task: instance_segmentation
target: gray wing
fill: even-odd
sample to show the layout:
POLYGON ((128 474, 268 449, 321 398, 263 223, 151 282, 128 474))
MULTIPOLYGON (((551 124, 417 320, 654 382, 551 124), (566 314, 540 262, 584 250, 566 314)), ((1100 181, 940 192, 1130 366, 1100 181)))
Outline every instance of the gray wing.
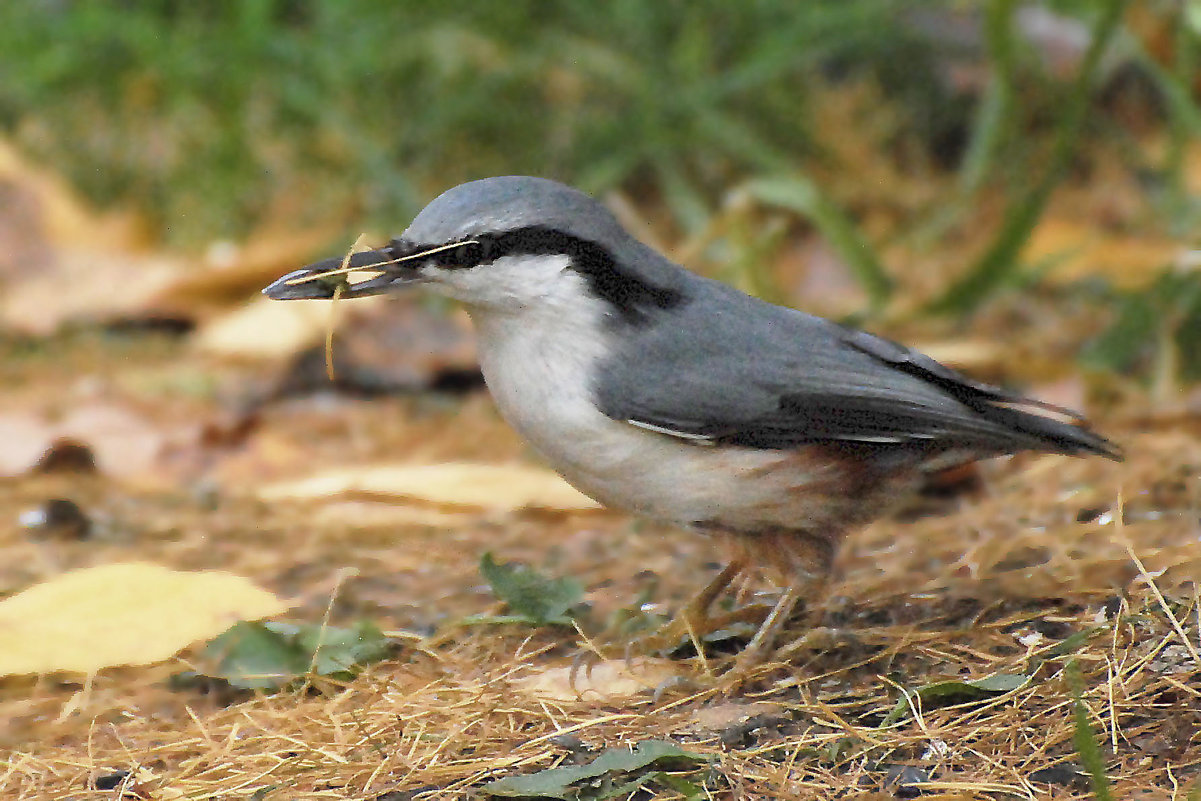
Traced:
POLYGON ((1097 453, 1117 459, 1119 451, 1110 443, 1081 425, 1078 415, 970 379, 917 352, 881 338, 793 310, 767 304, 716 282, 699 279, 688 286, 694 300, 666 312, 651 325, 623 330, 623 348, 601 366, 595 389, 601 409, 610 417, 685 438, 710 440, 770 449, 790 448, 806 443, 835 441, 979 450, 982 454, 1011 452, 1027 449, 1068 453, 1097 453))

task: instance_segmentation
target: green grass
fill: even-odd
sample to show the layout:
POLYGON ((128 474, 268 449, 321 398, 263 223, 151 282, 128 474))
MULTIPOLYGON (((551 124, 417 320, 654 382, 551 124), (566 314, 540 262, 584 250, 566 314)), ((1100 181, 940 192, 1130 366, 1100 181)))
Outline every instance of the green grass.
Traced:
MULTIPOLYGON (((253 0, 222 4, 78 0, 0 5, 0 128, 26 152, 64 175, 96 204, 137 207, 168 244, 190 246, 243 237, 266 219, 302 227, 318 221, 393 233, 436 192, 461 181, 496 174, 531 173, 565 180, 593 193, 618 187, 661 200, 682 235, 702 236, 724 212, 732 186, 761 190, 763 208, 784 207, 830 240, 878 312, 906 283, 860 226, 858 210, 819 174, 854 184, 859 165, 838 163, 830 144, 842 133, 822 124, 811 98, 862 82, 874 83, 894 106, 900 129, 878 132, 880 150, 899 154, 919 143, 930 161, 959 176, 944 202, 903 226, 936 239, 997 191, 1005 191, 1008 211, 988 247, 931 308, 962 315, 1022 279, 1021 251, 1053 193, 1097 136, 1121 137, 1095 100, 1114 42, 1122 42, 1158 94, 1170 143, 1166 155, 1129 165, 1163 179, 1163 212, 1174 231, 1193 231, 1198 209, 1182 182, 1184 154, 1201 116, 1188 89, 1198 34, 1191 24, 1177 24, 1179 58, 1165 67, 1137 47, 1122 25, 1123 0, 1061 0, 1047 5, 1091 30, 1092 46, 1074 75, 1053 77, 1015 21, 1022 4, 1000 0, 978 5, 936 0, 916 6, 903 0, 758 0, 748 3, 617 0, 606 2, 421 3, 414 0, 253 0), (958 90, 951 75, 966 65, 988 76, 978 96, 958 90), (958 39, 950 22, 975 15, 980 42, 958 39)), ((740 218, 721 242, 732 265, 762 262, 783 238, 750 230, 771 214, 740 218)), ((763 275, 746 274, 738 283, 766 295, 780 294, 763 275)))
POLYGON ((97 202, 132 201, 155 214, 167 237, 187 241, 243 232, 283 197, 316 218, 334 211, 392 225, 416 211, 433 188, 495 173, 535 173, 567 179, 595 192, 623 183, 661 186, 682 220, 738 174, 796 168, 811 146, 805 99, 813 74, 829 60, 880 49, 903 56, 905 39, 886 23, 901 5, 897 0, 791 3, 575 3, 433 4, 368 0, 341 3, 256 0, 233 4, 82 2, 62 4, 6 4, 0 12, 1 124, 39 158, 53 163, 97 202))

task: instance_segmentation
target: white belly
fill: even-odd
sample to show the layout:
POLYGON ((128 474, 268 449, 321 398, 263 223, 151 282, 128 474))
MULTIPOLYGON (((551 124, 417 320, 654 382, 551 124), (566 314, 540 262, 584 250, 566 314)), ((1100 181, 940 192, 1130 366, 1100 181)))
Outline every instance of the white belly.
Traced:
POLYGON ((605 505, 684 526, 700 522, 749 532, 769 525, 796 528, 823 527, 821 510, 812 509, 812 493, 798 491, 821 481, 825 477, 796 461, 791 452, 708 446, 649 431, 607 417, 595 407, 591 386, 595 365, 607 351, 604 339, 582 335, 584 330, 606 331, 600 326, 562 325, 538 325, 523 317, 473 313, 480 336, 480 358, 484 376, 501 413, 548 463, 576 488, 605 505))

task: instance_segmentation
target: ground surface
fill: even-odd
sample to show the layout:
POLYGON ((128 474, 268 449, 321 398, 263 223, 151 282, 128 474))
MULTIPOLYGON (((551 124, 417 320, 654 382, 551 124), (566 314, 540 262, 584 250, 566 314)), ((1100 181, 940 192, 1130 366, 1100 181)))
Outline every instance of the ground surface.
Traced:
MULTIPOLYGON (((645 653, 637 640, 603 625, 621 608, 671 612, 716 571, 723 552, 714 542, 602 512, 498 514, 374 499, 262 503, 246 490, 270 478, 308 476, 317 465, 379 460, 530 460, 483 394, 357 400, 323 393, 262 404, 247 434, 196 441, 177 434, 199 420, 228 427, 229 388, 253 386, 256 371, 207 363, 167 336, 79 337, 8 353, 9 404, 56 397, 61 412, 102 402, 136 409, 149 426, 183 440, 157 475, 22 474, 0 483, 1 586, 9 593, 78 567, 139 559, 183 569, 226 568, 298 602, 289 619, 319 621, 333 598, 332 623, 371 619, 397 639, 399 651, 342 686, 258 696, 172 687, 168 681, 190 658, 150 667, 105 670, 91 678, 6 679, 0 686, 4 762, 0 783, 5 798, 339 798, 469 797, 491 778, 591 760, 601 749, 666 738, 712 761, 671 765, 690 785, 652 777, 632 797, 682 797, 690 786, 704 797, 755 798, 1083 798, 1091 794, 1074 738, 1072 674, 1117 798, 1183 799, 1201 771, 1201 677, 1197 657, 1201 446, 1187 422, 1116 417, 1101 424, 1130 452, 1126 463, 1029 456, 993 463, 983 471, 983 488, 915 521, 883 521, 848 541, 840 560, 841 575, 820 605, 830 636, 795 649, 732 692, 713 676, 728 657, 720 642, 708 655, 645 653), (511 625, 454 626, 462 616, 500 610, 476 568, 483 551, 583 582, 590 610, 580 627, 511 625), (89 538, 22 527, 18 513, 59 497, 73 499, 94 522, 89 538), (914 691, 933 682, 982 678, 1028 676, 974 697, 914 691), (205 374, 219 388, 196 394, 171 389, 205 374)), ((740 604, 771 588, 752 580, 742 589, 740 604)))
MULTIPOLYGON (((894 49, 907 34, 854 4, 751 4, 757 15, 790 20, 770 37, 691 14, 683 35, 667 4, 627 4, 629 13, 528 19, 508 8, 477 30, 458 9, 416 25, 405 3, 376 4, 402 22, 382 26, 379 14, 275 14, 262 2, 180 16, 173 4, 137 15, 129 3, 64 16, 65 3, 41 3, 49 44, 17 20, 5 109, 16 144, 0 144, 0 566, 0 799, 473 799, 504 790, 576 798, 1201 800, 1201 358, 1201 297, 1196 236, 1201 180, 1195 101, 1195 22, 1179 3, 1131 3, 1090 85, 1084 46, 1104 39, 1085 2, 1055 37, 1019 38, 1021 18, 1045 8, 992 2, 972 56, 958 32, 976 4, 953 3, 913 21, 949 38, 930 52, 894 49), (604 196, 632 232, 693 269, 829 318, 865 314, 872 328, 969 372, 1085 412, 1128 453, 1125 463, 1025 455, 984 465, 977 486, 903 520, 883 520, 845 542, 832 586, 787 627, 794 642, 736 688, 720 676, 748 631, 733 626, 701 650, 657 648, 646 636, 721 569, 722 544, 573 504, 535 472, 535 461, 481 392, 466 324, 443 306, 341 304, 332 387, 322 364, 329 305, 254 303, 266 282, 348 245, 369 216, 386 216, 369 243, 403 230, 408 212, 461 176, 518 171, 595 178, 599 163, 627 193, 604 196), (344 681, 309 676, 299 687, 259 694, 177 676, 212 669, 200 637, 183 638, 153 660, 118 654, 92 673, 61 668, 63 652, 84 659, 127 639, 169 641, 222 596, 170 608, 174 586, 101 587, 22 618, 10 612, 30 587, 126 562, 233 573, 282 598, 284 621, 345 626, 368 620, 386 632, 393 650, 344 681), (496 623, 508 609, 480 573, 482 554, 580 582, 573 624, 496 623), (278 485, 371 465, 421 470, 449 462, 496 468, 419 492, 387 471, 367 491, 331 492, 328 478, 284 499, 278 485), (14 654, 41 643, 55 670, 9 670, 14 654), (80 201, 64 174, 117 204, 102 212, 80 201), (98 610, 122 590, 140 590, 140 608, 98 610), (510 501, 526 480, 538 509, 510 501), (209 41, 230 57, 205 68, 209 41), (771 140, 795 151, 764 161, 771 140), (528 775, 537 787, 490 782, 528 775)), ((722 604, 754 612, 773 588, 752 576, 722 604)))

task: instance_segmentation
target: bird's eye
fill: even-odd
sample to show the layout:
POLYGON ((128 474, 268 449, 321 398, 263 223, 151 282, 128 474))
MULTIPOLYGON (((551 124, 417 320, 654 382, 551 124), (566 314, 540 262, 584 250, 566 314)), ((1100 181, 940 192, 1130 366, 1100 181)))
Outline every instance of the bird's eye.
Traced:
POLYGON ((449 251, 446 255, 446 265, 456 268, 470 269, 493 260, 497 254, 497 244, 494 238, 487 236, 482 236, 472 240, 466 241, 449 251))
POLYGON ((482 259, 481 249, 477 242, 466 242, 455 248, 450 253, 450 257, 448 261, 455 267, 469 269, 478 265, 482 259))
POLYGON ((493 236, 481 236, 477 238, 477 246, 479 254, 479 259, 480 263, 493 261, 497 256, 499 252, 499 246, 496 240, 493 236))

